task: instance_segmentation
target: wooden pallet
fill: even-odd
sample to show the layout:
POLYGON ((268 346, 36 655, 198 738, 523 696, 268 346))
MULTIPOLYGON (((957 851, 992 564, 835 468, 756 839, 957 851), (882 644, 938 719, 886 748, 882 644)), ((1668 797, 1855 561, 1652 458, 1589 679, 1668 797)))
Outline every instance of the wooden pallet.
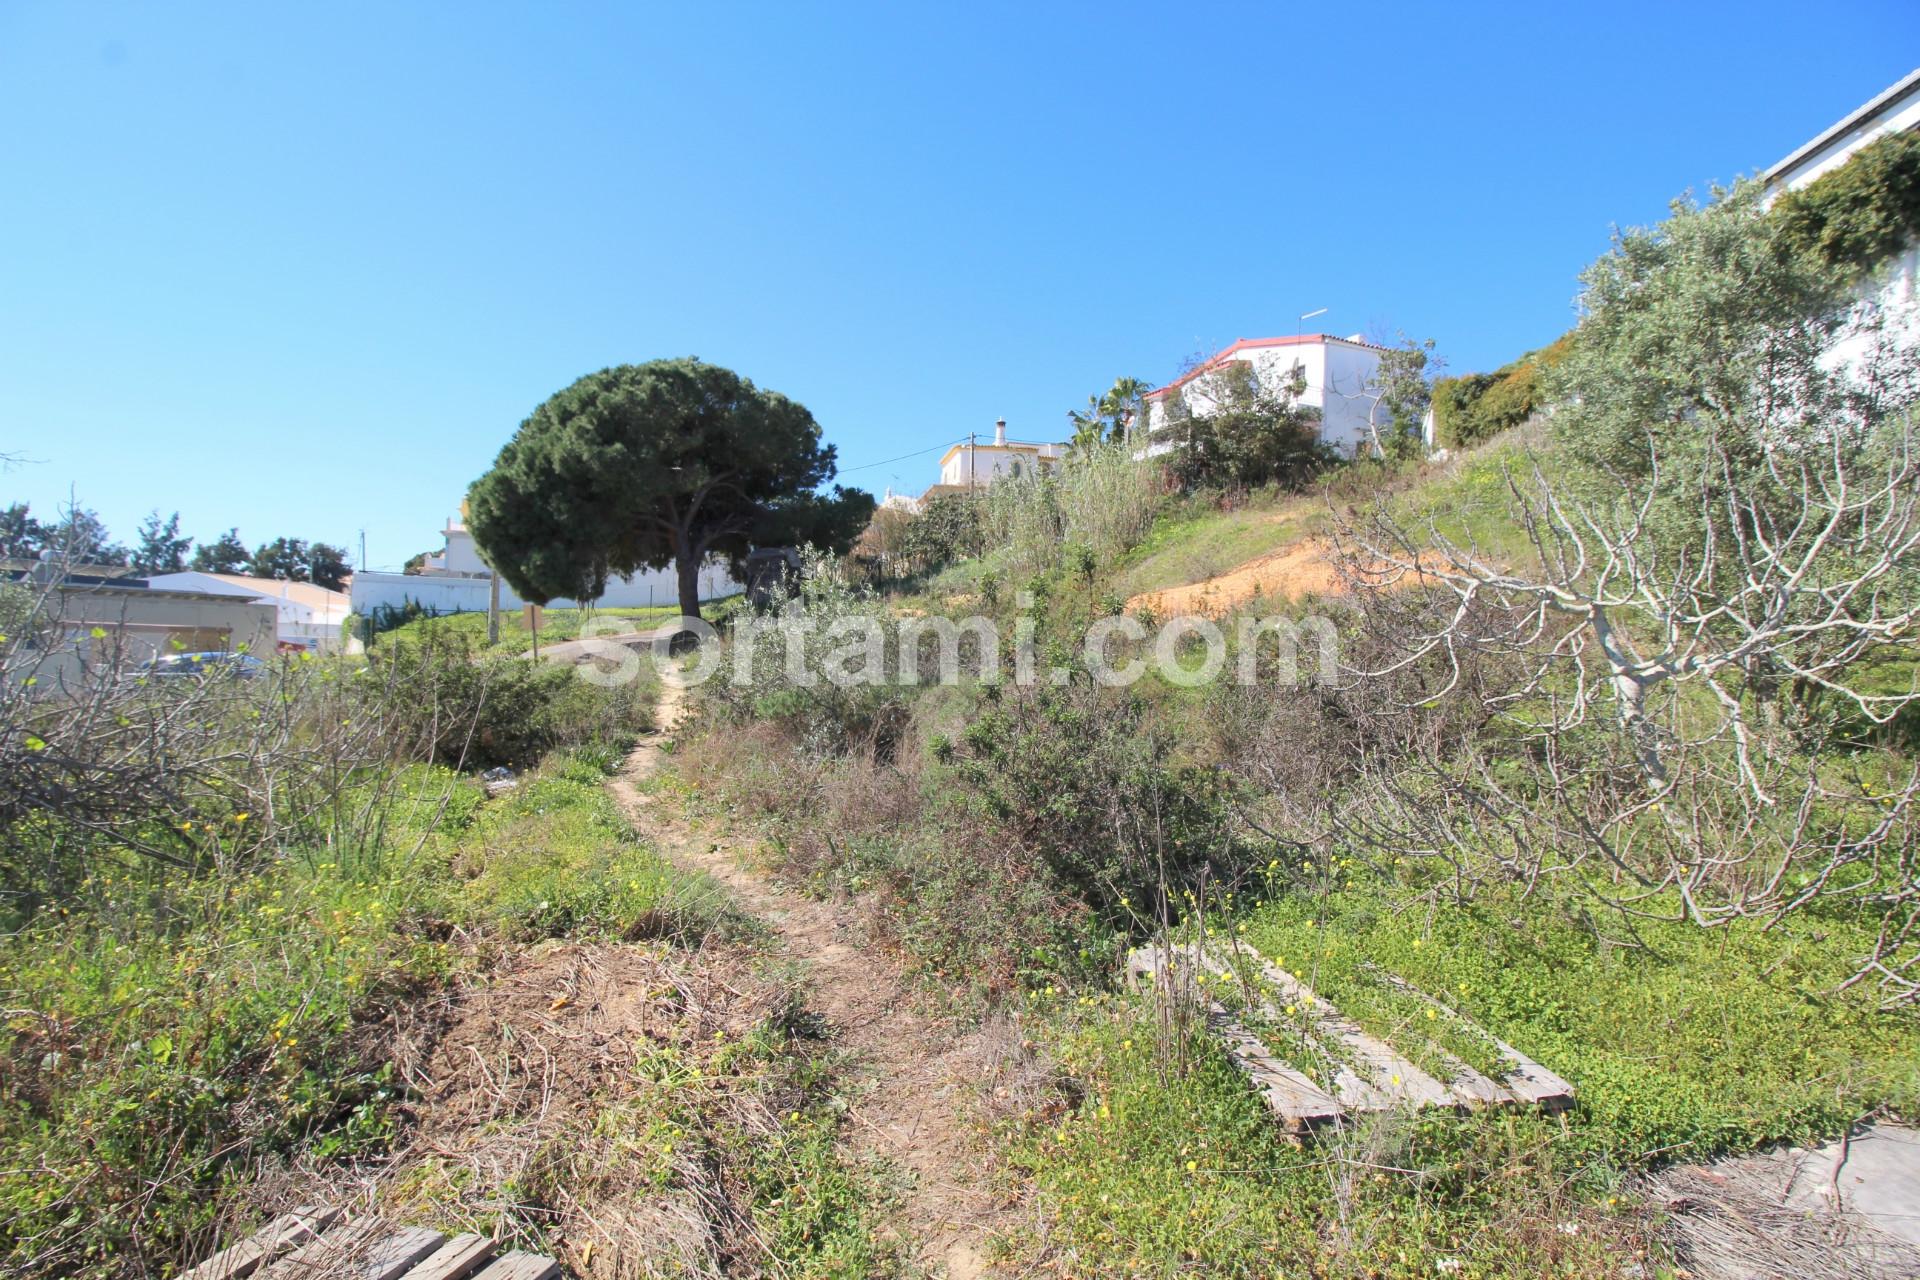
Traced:
MULTIPOLYGON (((1210 993, 1206 1000, 1209 1028, 1224 1046, 1230 1059, 1250 1078, 1271 1110, 1292 1130, 1307 1130, 1351 1114, 1440 1106, 1461 1109, 1525 1104, 1556 1111, 1572 1104, 1572 1085, 1498 1039, 1488 1036, 1510 1068, 1496 1081, 1448 1054, 1440 1077, 1422 1069, 1323 1000, 1303 981, 1251 951, 1182 944, 1169 949, 1142 947, 1129 955, 1129 977, 1136 983, 1168 984, 1178 974, 1198 990, 1195 975, 1210 974, 1215 991, 1225 984, 1221 976, 1238 985, 1250 1008, 1270 1022, 1292 1022, 1334 1067, 1325 1089, 1276 1056, 1261 1038, 1210 993), (1297 1015, 1290 1017, 1276 1006, 1283 1002, 1297 1015)), ((1474 1026, 1460 1015, 1395 977, 1393 982, 1461 1025, 1474 1026)))
POLYGON ((558 1280, 565 1272, 552 1259, 516 1250, 497 1254, 494 1242, 477 1234, 449 1236, 429 1228, 393 1226, 371 1218, 348 1221, 339 1209, 303 1208, 278 1218, 247 1239, 225 1249, 180 1276, 178 1280, 398 1280, 558 1280))

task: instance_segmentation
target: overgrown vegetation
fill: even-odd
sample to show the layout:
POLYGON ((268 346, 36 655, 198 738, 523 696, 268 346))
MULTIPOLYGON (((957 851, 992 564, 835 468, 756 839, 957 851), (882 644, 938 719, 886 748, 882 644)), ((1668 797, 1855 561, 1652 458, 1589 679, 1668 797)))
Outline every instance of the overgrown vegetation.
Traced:
MULTIPOLYGON (((119 1275, 190 1257, 263 1169, 377 1158, 405 1127, 416 1087, 390 1061, 397 1036, 417 1023, 420 997, 490 966, 507 940, 559 936, 701 936, 712 926, 712 894, 675 877, 652 851, 635 844, 599 787, 600 769, 590 757, 562 756, 503 800, 483 805, 479 786, 444 769, 415 766, 397 773, 381 800, 388 816, 380 839, 353 849, 308 848, 221 875, 103 858, 85 879, 0 944, 0 983, 9 1010, 0 1132, 0 1212, 7 1224, 6 1266, 16 1274, 119 1275)), ((232 814, 211 838, 224 839, 244 824, 232 814)))
MULTIPOLYGON (((21 1276, 123 1277, 175 1271, 292 1203, 339 1202, 347 1184, 372 1181, 392 1213, 471 1225, 465 1189, 489 1196, 498 1238, 568 1258, 583 1275, 612 1274, 571 1236, 567 1206, 646 1164, 649 1142, 663 1164, 620 1187, 621 1213, 670 1216, 688 1203, 721 1217, 696 1223, 739 1265, 805 1274, 886 1261, 873 1236, 871 1188, 838 1154, 833 1055, 797 1022, 785 979, 758 979, 756 1002, 733 1010, 737 1043, 711 1040, 655 1073, 655 1102, 607 1094, 575 1114, 561 1162, 538 1107, 516 1131, 528 1141, 506 1182, 484 1183, 493 1147, 460 1168, 404 1158, 421 1124, 449 1143, 472 1136, 472 1099, 491 1100, 514 1076, 462 1083, 473 1035, 498 1035, 496 1016, 519 1022, 513 976, 545 947, 574 947, 674 987, 694 965, 670 947, 726 949, 750 934, 714 885, 677 871, 633 835, 603 785, 652 714, 653 675, 611 690, 578 679, 574 669, 473 653, 461 635, 438 630, 392 640, 369 660, 290 658, 249 679, 217 665, 201 676, 141 677, 102 634, 59 642, 58 593, 15 590, 0 661, 0 746, 8 761, 0 814, 8 930, 0 945, 0 1268, 21 1276), (730 1081, 725 1094, 685 1088, 684 1066, 730 1081), (473 770, 510 759, 519 776, 486 789, 473 770), (670 1158, 681 1135, 698 1135, 697 1162, 670 1158), (698 1196, 718 1168, 727 1192, 711 1204, 698 1196), (587 1149, 601 1152, 594 1169, 565 1163, 587 1149)), ((662 1005, 660 1026, 703 1019, 711 1012, 662 1005)), ((720 978, 736 990, 747 982, 743 955, 720 978)), ((648 1236, 649 1257, 678 1258, 670 1242, 648 1236)), ((567 1005, 538 990, 531 997, 549 1017, 567 1005)), ((553 1081, 534 1073, 534 1098, 552 1098, 553 1081)))
POLYGON ((1566 356, 1570 338, 1564 337, 1544 348, 1527 354, 1491 373, 1439 378, 1433 388, 1436 445, 1452 450, 1476 445, 1523 424, 1544 408, 1548 399, 1543 382, 1566 356))
MULTIPOLYGON (((1603 1275, 1672 1264, 1639 1180, 1666 1163, 1834 1136, 1865 1115, 1911 1115, 1920 1100, 1914 1019, 1914 750, 1917 482, 1909 420, 1920 372, 1855 303, 1847 252, 1819 262, 1783 247, 1787 224, 1743 189, 1622 240, 1586 277, 1586 320, 1575 334, 1466 389, 1441 383, 1443 443, 1466 449, 1444 468, 1352 463, 1331 475, 1344 568, 1341 675, 1282 688, 1098 687, 1074 670, 1077 635, 1140 591, 1204 577, 1322 527, 1304 503, 1155 497, 1152 521, 1095 542, 1059 500, 1074 471, 991 490, 984 550, 901 599, 841 593, 828 615, 879 618, 896 605, 951 621, 975 612, 1029 627, 1042 663, 1069 671, 1065 683, 1010 684, 1008 662, 964 664, 959 686, 828 693, 779 673, 710 701, 714 729, 691 743, 681 766, 703 804, 760 826, 787 873, 818 893, 871 893, 881 933, 949 1000, 1020 1011, 1025 1033, 1056 1054, 1050 1087, 1000 1119, 1001 1150, 1047 1211, 1015 1256, 1082 1274, 1603 1275), (1111 986, 1123 949, 1178 925, 1262 952, 1432 1071, 1456 1059, 1497 1074, 1503 1039, 1574 1082, 1569 1114, 1390 1114, 1292 1146, 1194 1019, 1111 986)), ((1276 1049, 1308 1046, 1305 1024, 1260 1027, 1276 1049)), ((1211 442, 1189 466, 1231 459, 1211 442)))
POLYGON ((1775 207, 1775 216, 1782 225, 1782 242, 1794 258, 1813 259, 1856 273, 1871 271, 1920 240, 1920 138, 1909 132, 1894 133, 1860 150, 1849 161, 1797 191, 1785 193, 1775 207))

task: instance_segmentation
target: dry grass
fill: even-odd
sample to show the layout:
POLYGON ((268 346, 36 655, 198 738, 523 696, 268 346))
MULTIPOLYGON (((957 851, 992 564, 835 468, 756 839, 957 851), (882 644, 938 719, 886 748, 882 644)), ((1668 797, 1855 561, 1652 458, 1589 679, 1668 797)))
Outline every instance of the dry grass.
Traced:
POLYGON ((1844 1208, 1810 1206, 1804 1198, 1790 1195, 1807 1153, 1772 1152, 1704 1167, 1683 1165, 1650 1180, 1650 1198, 1667 1212, 1666 1235, 1696 1280, 1752 1280, 1756 1277, 1781 1277, 1785 1280, 1899 1280, 1920 1274, 1920 1251, 1844 1208))
POLYGON ((442 1035, 414 1070, 421 1100, 411 1142, 382 1177, 374 1197, 387 1217, 479 1233, 559 1257, 581 1276, 618 1280, 651 1275, 720 1275, 770 1250, 758 1237, 740 1178, 724 1151, 735 1140, 775 1141, 781 1133, 781 1084, 733 1053, 744 1038, 784 1016, 789 1000, 783 984, 752 974, 745 956, 709 947, 694 958, 647 948, 561 945, 523 955, 459 1000, 442 1035))

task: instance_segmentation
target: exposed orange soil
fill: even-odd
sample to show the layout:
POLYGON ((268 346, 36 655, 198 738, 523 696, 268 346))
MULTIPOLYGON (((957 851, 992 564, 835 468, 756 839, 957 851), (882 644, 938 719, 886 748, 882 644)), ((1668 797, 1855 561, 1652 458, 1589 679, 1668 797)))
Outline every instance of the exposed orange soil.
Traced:
POLYGON ((1138 594, 1126 601, 1129 614, 1149 610, 1160 619, 1182 615, 1221 616, 1257 596, 1292 600, 1311 595, 1340 594, 1345 587, 1333 562, 1333 546, 1323 538, 1310 538, 1246 562, 1225 573, 1195 583, 1138 594))

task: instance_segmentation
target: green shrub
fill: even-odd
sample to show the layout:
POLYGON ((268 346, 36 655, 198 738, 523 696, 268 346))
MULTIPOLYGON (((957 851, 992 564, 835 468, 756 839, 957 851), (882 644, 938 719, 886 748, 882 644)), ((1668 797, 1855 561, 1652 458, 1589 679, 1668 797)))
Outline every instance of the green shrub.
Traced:
POLYGON ((1092 907, 1121 914, 1133 909, 1148 911, 1162 888, 1192 884, 1205 873, 1231 880, 1254 856, 1232 832, 1227 777, 1217 771, 1175 762, 1174 744, 1137 697, 1080 685, 996 697, 965 731, 957 772, 983 800, 987 811, 1019 847, 1031 851, 1068 890, 1092 907))
POLYGON ((985 549, 981 498, 970 494, 941 494, 928 501, 909 521, 902 539, 902 556, 921 572, 935 572, 954 561, 978 555, 985 549))
POLYGON ((1005 550, 1014 568, 1030 572, 1041 572, 1059 565, 1063 547, 1070 543, 1085 547, 1100 565, 1110 564, 1146 536, 1159 505, 1161 485, 1157 466, 1134 460, 1129 446, 1117 443, 1089 447, 1059 469, 999 478, 985 493, 982 524, 986 543, 1005 550))
POLYGON ((808 550, 797 582, 777 586, 762 613, 739 617, 721 654, 721 667, 703 689, 707 705, 735 724, 756 721, 774 722, 791 731, 816 755, 837 755, 861 747, 889 754, 901 723, 903 694, 890 677, 900 659, 884 602, 871 591, 851 584, 840 566, 824 554, 808 550), (849 660, 849 630, 877 635, 881 671, 865 673, 867 654, 864 650, 849 660))
POLYGON ((1845 164, 1799 190, 1785 193, 1774 206, 1773 215, 1781 224, 1783 248, 1830 266, 1861 272, 1872 270, 1920 239, 1920 134, 1906 132, 1884 138, 1860 150, 1845 164))
POLYGON ((1438 379, 1433 386, 1436 443, 1451 450, 1476 445, 1521 424, 1545 407, 1546 395, 1541 378, 1565 360, 1573 338, 1571 333, 1489 374, 1472 374, 1438 379))
POLYGON ((1298 403, 1305 382, 1277 388, 1264 383, 1249 364, 1234 362, 1207 373, 1174 393, 1167 405, 1167 437, 1179 445, 1163 459, 1168 473, 1182 490, 1255 488, 1271 485, 1297 489, 1339 461, 1339 452, 1321 441, 1321 410, 1298 403), (1202 397, 1200 410, 1190 408, 1189 393, 1202 397))
POLYGON ((390 644, 369 657, 373 678, 414 690, 406 733, 438 762, 473 769, 505 764, 525 768, 553 749, 599 742, 621 746, 650 726, 655 680, 644 665, 639 679, 609 688, 583 680, 577 668, 504 656, 478 656, 466 635, 429 629, 416 641, 390 644))

